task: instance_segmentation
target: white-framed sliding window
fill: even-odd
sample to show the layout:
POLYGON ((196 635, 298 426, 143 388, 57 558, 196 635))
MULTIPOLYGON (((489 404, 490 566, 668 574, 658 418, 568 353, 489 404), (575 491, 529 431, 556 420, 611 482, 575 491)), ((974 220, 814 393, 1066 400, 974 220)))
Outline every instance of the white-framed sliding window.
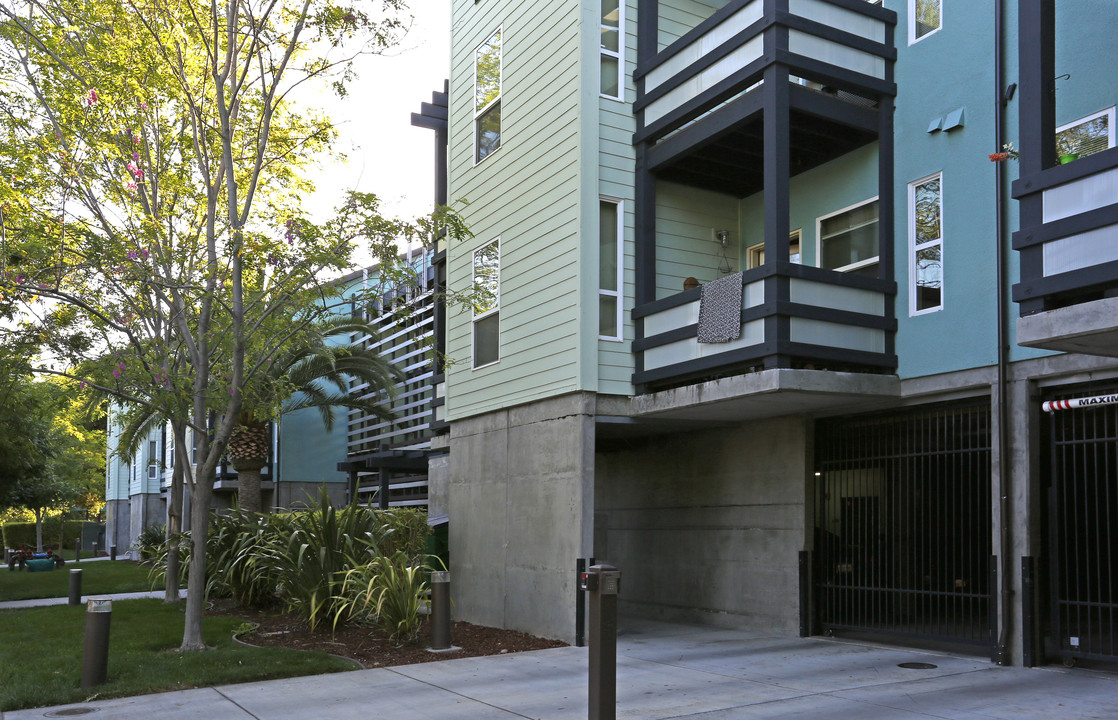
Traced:
POLYGON ((878 198, 874 197, 818 218, 816 222, 817 247, 816 251, 817 265, 821 268, 872 276, 878 276, 879 244, 878 215, 878 198))
POLYGON ((908 0, 909 28, 909 45, 913 44, 934 33, 942 28, 942 0, 908 0))
POLYGON ((501 134, 502 62, 502 28, 498 27, 487 40, 474 50, 474 164, 479 163, 501 147, 501 134))
POLYGON ((600 0, 600 95, 611 99, 624 100, 625 76, 625 0, 600 0))
POLYGON ((1057 128, 1056 133, 1057 157, 1073 154, 1083 157, 1097 153, 1115 146, 1115 106, 1077 120, 1057 128))
POLYGON ((941 310, 943 306, 943 209, 942 175, 938 173, 908 184, 909 297, 910 317, 941 310))
POLYGON ((496 238, 476 249, 472 255, 473 300, 472 339, 473 350, 472 354, 473 368, 480 368, 499 362, 500 332, 499 310, 500 306, 500 239, 496 238))
POLYGON ((599 233, 599 339, 618 341, 623 340, 623 308, 624 206, 623 201, 603 196, 600 200, 599 233))

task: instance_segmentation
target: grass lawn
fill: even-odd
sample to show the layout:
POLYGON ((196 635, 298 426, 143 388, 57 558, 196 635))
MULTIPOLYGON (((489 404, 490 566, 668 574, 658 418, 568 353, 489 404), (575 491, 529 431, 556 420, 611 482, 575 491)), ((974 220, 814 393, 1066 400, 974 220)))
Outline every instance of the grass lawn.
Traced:
POLYGON ((0 611, 0 666, 3 670, 3 680, 0 684, 0 711, 4 711, 223 684, 263 680, 357 669, 355 664, 323 653, 276 648, 251 648, 234 643, 231 635, 241 620, 226 616, 207 616, 204 621, 204 639, 214 650, 197 653, 177 653, 183 633, 183 603, 169 607, 156 599, 113 602, 107 684, 92 690, 80 690, 85 607, 60 606, 0 611))
POLYGON ((148 580, 149 566, 123 560, 113 562, 107 561, 68 563, 61 568, 47 572, 10 572, 6 566, 0 566, 0 601, 53 597, 66 597, 69 593, 69 569, 82 569, 82 596, 163 589, 162 583, 153 589, 148 580))

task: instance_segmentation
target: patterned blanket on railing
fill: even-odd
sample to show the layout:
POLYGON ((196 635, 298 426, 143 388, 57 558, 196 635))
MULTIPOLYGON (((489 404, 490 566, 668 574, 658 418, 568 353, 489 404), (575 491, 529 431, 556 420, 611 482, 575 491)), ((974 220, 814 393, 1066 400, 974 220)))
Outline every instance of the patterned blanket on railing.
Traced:
POLYGON ((723 343, 738 339, 741 333, 741 316, 743 293, 743 274, 738 272, 705 284, 701 286, 701 292, 698 325, 698 343, 723 343))

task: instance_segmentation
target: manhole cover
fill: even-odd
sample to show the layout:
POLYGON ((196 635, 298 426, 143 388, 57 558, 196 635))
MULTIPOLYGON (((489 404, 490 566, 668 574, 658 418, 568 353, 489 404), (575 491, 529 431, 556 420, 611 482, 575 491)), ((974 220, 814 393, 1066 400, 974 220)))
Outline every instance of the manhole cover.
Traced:
POLYGON ((939 667, 933 664, 921 662, 905 662, 898 664, 898 667, 908 669, 919 669, 923 670, 936 669, 939 667))
POLYGON ((74 708, 69 708, 56 711, 50 712, 44 714, 45 717, 66 717, 84 715, 97 712, 97 708, 81 707, 76 707, 74 708))

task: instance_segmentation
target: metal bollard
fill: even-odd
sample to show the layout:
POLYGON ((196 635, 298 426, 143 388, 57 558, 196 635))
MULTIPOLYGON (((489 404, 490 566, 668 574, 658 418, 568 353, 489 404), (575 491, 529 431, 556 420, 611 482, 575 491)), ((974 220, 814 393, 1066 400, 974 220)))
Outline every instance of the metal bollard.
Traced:
POLYGON ((452 645, 451 636, 450 609, 450 573, 446 571, 436 571, 431 573, 431 613, 432 623, 431 650, 443 650, 450 649, 452 645))
POLYGON ((616 720, 616 651, 617 629, 617 596, 619 592, 621 573, 613 566, 605 563, 591 566, 583 577, 584 588, 589 592, 590 603, 589 622, 589 694, 588 720, 616 720))
POLYGON ((81 688, 88 689, 105 683, 107 676, 107 668, 112 601, 108 599, 89 599, 87 606, 81 680, 81 688))
POLYGON ((81 540, 79 539, 75 541, 75 562, 80 562, 81 558, 81 540))
POLYGON ((110 546, 110 561, 115 561, 117 553, 117 546, 114 544, 110 546))
POLYGON ((98 543, 93 541, 92 546, 92 552, 91 557, 96 558, 98 555, 98 543))
POLYGON ((82 569, 71 569, 69 579, 69 594, 68 605, 76 606, 81 604, 82 586, 82 569))

